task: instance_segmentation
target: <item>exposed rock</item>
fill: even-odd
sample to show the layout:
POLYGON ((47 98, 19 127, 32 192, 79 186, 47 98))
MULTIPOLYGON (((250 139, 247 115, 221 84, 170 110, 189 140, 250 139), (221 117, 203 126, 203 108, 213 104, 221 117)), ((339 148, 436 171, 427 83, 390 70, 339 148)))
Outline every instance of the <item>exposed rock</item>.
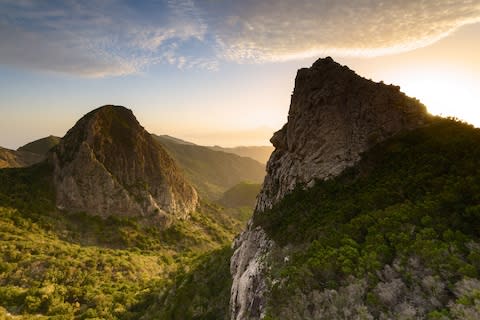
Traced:
MULTIPOLYGON (((418 100, 408 97, 400 91, 399 87, 371 81, 361 77, 347 67, 339 65, 329 57, 315 62, 311 68, 299 70, 296 79, 287 124, 271 138, 271 142, 276 147, 267 164, 267 173, 262 190, 257 198, 255 214, 260 214, 281 200, 298 185, 309 187, 313 186, 316 179, 328 179, 340 174, 344 169, 356 163, 360 158, 362 153, 374 145, 402 131, 413 129, 426 124, 430 118, 424 106, 418 100)), ((231 260, 233 280, 231 295, 231 318, 236 320, 243 319, 259 319, 264 312, 264 303, 257 303, 265 300, 265 277, 262 273, 265 269, 264 261, 274 243, 266 237, 265 232, 259 227, 253 228, 251 223, 247 229, 239 238, 235 245, 236 250, 231 260)))
POLYGON ((413 129, 425 124, 429 117, 424 106, 418 100, 408 97, 396 86, 373 82, 359 76, 347 67, 340 65, 329 58, 316 61, 311 68, 299 70, 296 79, 287 124, 271 138, 271 142, 276 148, 267 164, 267 175, 257 203, 257 212, 270 208, 298 185, 312 186, 316 179, 326 179, 337 175, 360 159, 360 154, 375 144, 384 140, 401 131, 413 129))
POLYGON ((230 305, 232 319, 240 319, 261 318, 265 305, 265 300, 264 293, 266 289, 265 279, 263 276, 264 261, 263 260, 273 244, 268 238, 264 231, 259 227, 251 230, 253 226, 249 225, 249 232, 243 232, 233 245, 236 249, 231 259, 230 271, 233 277, 230 305))
POLYGON ((70 211, 83 211, 94 215, 107 216, 111 215, 132 216, 146 216, 159 217, 163 220, 171 218, 184 218, 197 207, 198 199, 196 191, 185 179, 165 150, 155 142, 151 136, 138 122, 130 110, 120 106, 104 106, 84 115, 50 153, 49 158, 54 166, 54 181, 56 189, 56 202, 58 208, 70 211))

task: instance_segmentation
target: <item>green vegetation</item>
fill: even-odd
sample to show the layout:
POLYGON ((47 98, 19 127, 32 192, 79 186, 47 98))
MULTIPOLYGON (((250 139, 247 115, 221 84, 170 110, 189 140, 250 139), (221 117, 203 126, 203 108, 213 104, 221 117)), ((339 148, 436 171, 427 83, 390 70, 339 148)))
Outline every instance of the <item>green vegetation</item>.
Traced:
POLYGON ((151 295, 156 298, 144 303, 147 310, 141 319, 163 319, 167 320, 174 319, 208 319, 213 320, 228 319, 228 312, 231 283, 232 282, 229 268, 230 258, 233 252, 228 246, 200 257, 197 261, 194 261, 193 266, 189 272, 178 273, 176 277, 171 280, 169 290, 165 291, 157 292, 157 295, 151 295))
POLYGON ((0 147, 0 168, 8 168, 23 167, 32 165, 41 161, 44 159, 44 155, 41 155, 24 151, 19 151, 11 150, 0 147))
POLYGON ((24 151, 42 155, 44 155, 52 148, 58 144, 61 140, 61 138, 59 137, 54 136, 50 135, 50 136, 36 140, 25 145, 17 149, 19 151, 24 151))
POLYGON ((225 191, 243 181, 250 181, 254 183, 262 183, 265 175, 265 166, 255 160, 220 151, 214 151, 207 147, 179 143, 174 140, 160 136, 153 136, 168 152, 176 161, 179 166, 183 171, 199 192, 202 197, 214 201, 219 199, 225 191))
POLYGON ((225 312, 229 302, 214 285, 225 287, 228 271, 229 249, 220 249, 230 245, 234 235, 242 229, 245 221, 238 220, 220 207, 204 202, 188 220, 177 221, 165 229, 150 224, 148 219, 119 218, 113 217, 105 219, 81 213, 67 213, 56 210, 54 203, 54 191, 49 164, 43 163, 28 168, 0 170, 0 319, 12 314, 25 319, 35 318, 42 319, 139 319, 146 311, 146 305, 155 302, 160 293, 168 295, 168 302, 159 309, 154 307, 148 309, 151 314, 177 314, 181 309, 178 304, 185 299, 194 299, 193 309, 180 318, 209 319, 225 312), (178 290, 178 281, 182 281, 184 290, 178 290), (203 277, 206 273, 212 277, 203 277))
POLYGON ((261 184, 258 184, 246 182, 241 182, 228 190, 224 193, 222 197, 219 201, 219 203, 227 207, 233 208, 236 207, 241 207, 254 208, 256 200, 256 197, 260 191, 261 187, 261 184))
POLYGON ((313 188, 306 190, 300 187, 271 210, 255 216, 254 224, 261 225, 280 247, 270 256, 270 317, 295 319, 294 313, 306 309, 314 319, 315 307, 322 308, 323 316, 340 317, 347 310, 361 315, 360 310, 375 318, 382 316, 398 318, 414 310, 418 316, 433 319, 458 318, 458 303, 476 308, 472 298, 461 298, 466 293, 456 288, 467 280, 477 285, 480 269, 480 131, 468 125, 449 120, 438 120, 432 125, 394 138, 375 147, 364 155, 360 163, 335 179, 317 182, 313 188), (400 310, 396 306, 402 303, 408 306, 400 310), (407 293, 417 291, 410 297, 407 293), (429 296, 431 300, 422 299, 429 296))

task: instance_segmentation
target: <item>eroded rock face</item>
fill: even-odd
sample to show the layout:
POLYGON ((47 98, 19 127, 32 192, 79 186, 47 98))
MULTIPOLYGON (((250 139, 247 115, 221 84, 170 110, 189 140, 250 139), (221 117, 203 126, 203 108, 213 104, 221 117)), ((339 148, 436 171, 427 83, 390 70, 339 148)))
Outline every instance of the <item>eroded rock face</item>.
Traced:
POLYGON ((327 179, 337 175, 360 159, 360 154, 375 144, 388 138, 399 132, 416 128, 425 124, 429 117, 424 106, 417 100, 404 95, 397 86, 376 83, 358 76, 355 72, 334 62, 331 58, 317 60, 311 68, 299 70, 296 79, 287 124, 272 137, 271 141, 276 148, 267 164, 267 175, 257 203, 257 212, 270 208, 298 185, 312 186, 316 179, 327 179))
POLYGON ((248 227, 248 231, 241 234, 235 241, 234 246, 236 249, 231 259, 230 270, 233 277, 230 305, 232 319, 260 319, 264 314, 264 310, 266 301, 264 294, 266 290, 266 284, 263 275, 265 265, 263 259, 267 255, 274 242, 270 240, 261 227, 253 228, 250 223, 248 227))
MULTIPOLYGON (((430 117, 425 108, 418 100, 408 97, 400 91, 399 87, 372 82, 359 76, 346 67, 340 65, 327 57, 314 63, 311 68, 298 70, 287 123, 280 131, 275 133, 271 140, 275 148, 267 164, 267 175, 262 189, 258 197, 254 215, 260 214, 281 200, 296 187, 300 185, 308 188, 314 185, 316 179, 327 179, 337 175, 360 159, 361 153, 378 143, 402 131, 413 129, 428 123, 430 117)), ((269 253, 275 245, 260 227, 255 227, 250 223, 246 231, 239 237, 234 245, 235 251, 231 261, 231 269, 233 280, 230 303, 232 319, 260 319, 264 313, 266 285, 264 273, 268 268, 265 263, 269 253)))
POLYGON ((58 208, 70 211, 82 211, 95 215, 144 216, 159 217, 163 221, 173 218, 184 218, 197 207, 198 199, 196 191, 185 179, 165 150, 155 142, 148 132, 138 123, 131 110, 117 106, 104 106, 89 113, 79 120, 74 127, 70 129, 59 145, 50 152, 49 159, 54 164, 54 181, 56 189, 56 201, 58 208))

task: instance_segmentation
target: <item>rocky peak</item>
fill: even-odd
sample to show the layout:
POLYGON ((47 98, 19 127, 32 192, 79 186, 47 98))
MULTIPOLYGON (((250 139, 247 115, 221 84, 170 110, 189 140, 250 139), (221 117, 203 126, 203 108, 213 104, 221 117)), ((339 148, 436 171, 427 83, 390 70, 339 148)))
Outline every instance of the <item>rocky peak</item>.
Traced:
POLYGON ((360 159, 360 154, 375 144, 401 131, 416 128, 425 124, 429 118, 425 106, 416 99, 407 96, 401 92, 399 87, 371 81, 361 77, 347 67, 336 63, 331 57, 315 61, 311 68, 300 69, 297 74, 287 122, 281 130, 275 133, 271 140, 275 148, 267 166, 267 174, 262 191, 257 202, 257 212, 270 208, 298 185, 310 186, 314 184, 315 179, 326 179, 337 175, 360 159))
MULTIPOLYGON (((360 159, 361 153, 378 143, 402 131, 413 129, 426 124, 430 118, 425 107, 418 100, 408 97, 396 86, 378 83, 362 78, 347 67, 342 66, 329 57, 316 61, 311 68, 299 69, 295 82, 287 124, 272 137, 271 141, 275 148, 267 164, 267 175, 258 198, 254 215, 260 214, 281 200, 297 186, 310 187, 314 185, 316 179, 327 179, 338 175, 346 168, 353 165, 360 159)), ((235 251, 231 260, 231 271, 233 278, 230 301, 231 319, 261 319, 265 314, 266 277, 268 256, 276 245, 260 226, 255 227, 250 221, 246 231, 236 241, 234 245, 235 251)))
POLYGON ((113 215, 132 216, 156 216, 164 219, 173 218, 184 218, 196 207, 198 200, 196 191, 185 179, 172 159, 163 148, 156 143, 151 136, 138 122, 131 110, 120 106, 107 105, 91 111, 79 120, 67 133, 60 143, 50 152, 49 157, 54 166, 54 180, 56 188, 56 200, 58 208, 73 211, 84 211, 91 214, 103 216, 113 215))

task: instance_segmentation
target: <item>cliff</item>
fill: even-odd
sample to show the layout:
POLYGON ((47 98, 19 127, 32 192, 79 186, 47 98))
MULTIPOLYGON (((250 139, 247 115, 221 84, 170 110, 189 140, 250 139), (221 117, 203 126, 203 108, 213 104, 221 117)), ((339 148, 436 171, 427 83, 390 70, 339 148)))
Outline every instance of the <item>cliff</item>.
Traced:
MULTIPOLYGON (((298 70, 287 122, 281 130, 275 133, 271 140, 275 148, 267 164, 267 175, 257 201, 254 218, 271 208, 297 187, 312 188, 317 180, 332 179, 359 161, 362 153, 396 134, 423 126, 431 120, 426 109, 418 100, 408 97, 400 91, 399 87, 374 82, 361 77, 347 67, 339 65, 329 57, 315 62, 311 68, 298 70)), ((246 231, 236 240, 234 254, 231 260, 231 271, 233 278, 230 303, 232 319, 259 319, 265 314, 265 261, 276 245, 265 232, 261 226, 255 225, 251 220, 246 231)))

